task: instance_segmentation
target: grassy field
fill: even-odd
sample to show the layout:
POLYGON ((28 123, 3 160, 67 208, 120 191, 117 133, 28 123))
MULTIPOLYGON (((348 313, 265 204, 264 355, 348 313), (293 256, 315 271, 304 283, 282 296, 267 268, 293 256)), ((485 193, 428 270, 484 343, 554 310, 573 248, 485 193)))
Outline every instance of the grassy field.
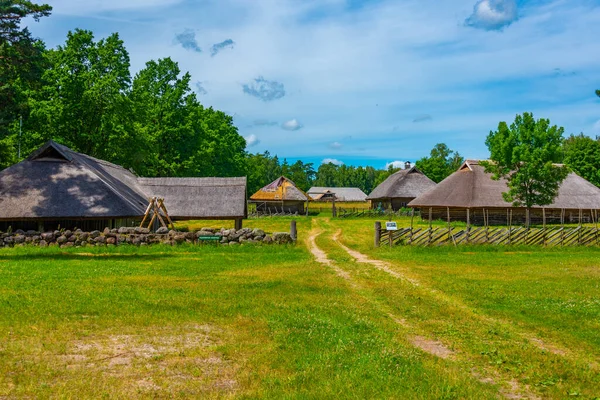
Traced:
MULTIPOLYGON (((28 248, 1 249, 0 256, 0 398, 443 398, 447 399, 526 398, 600 398, 600 287, 599 250, 587 248, 556 249, 479 247, 439 248, 373 248, 373 219, 342 220, 299 218, 297 246, 241 247, 194 246, 141 248, 129 247, 61 250, 28 248), (330 261, 319 263, 311 253, 313 241, 330 261)), ((291 218, 264 218, 246 221, 244 226, 259 227, 269 232, 288 231, 291 218)), ((191 229, 229 225, 221 220, 181 224, 191 229)))

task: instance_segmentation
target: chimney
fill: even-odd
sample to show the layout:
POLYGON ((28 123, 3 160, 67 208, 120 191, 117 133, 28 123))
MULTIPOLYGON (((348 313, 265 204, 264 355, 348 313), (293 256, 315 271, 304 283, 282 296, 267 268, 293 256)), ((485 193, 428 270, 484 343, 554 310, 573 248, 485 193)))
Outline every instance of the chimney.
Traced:
POLYGON ((408 161, 406 162, 405 163, 405 169, 407 170, 411 168, 411 163, 412 162, 408 161))

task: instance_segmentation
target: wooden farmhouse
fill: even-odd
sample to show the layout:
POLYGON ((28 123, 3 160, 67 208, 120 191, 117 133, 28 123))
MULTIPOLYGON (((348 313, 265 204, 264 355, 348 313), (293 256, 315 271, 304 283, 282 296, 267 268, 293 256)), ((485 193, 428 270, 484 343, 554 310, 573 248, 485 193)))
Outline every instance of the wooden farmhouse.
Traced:
MULTIPOLYGON (((490 173, 485 173, 484 168, 477 160, 467 160, 457 171, 441 182, 433 189, 423 194, 408 204, 410 207, 421 208, 422 219, 428 219, 430 211, 433 219, 469 222, 473 224, 507 225, 525 223, 527 210, 523 207, 515 207, 503 199, 502 193, 509 191, 505 179, 493 180, 490 173)), ((570 173, 560 186, 558 195, 552 204, 542 207, 536 206, 530 210, 531 223, 543 223, 544 219, 550 223, 570 222, 577 223, 581 219, 584 223, 596 219, 596 212, 600 207, 600 189, 574 173, 570 173)))
POLYGON ((250 201, 256 204, 257 211, 263 213, 293 213, 304 214, 307 210, 307 203, 312 200, 310 196, 297 187, 292 181, 282 176, 263 188, 262 188, 250 197, 250 201))
POLYGON ((15 229, 47 231, 60 227, 70 229, 75 227, 86 230, 102 229, 106 227, 134 226, 141 221, 152 197, 162 198, 172 220, 211 219, 233 219, 240 226, 242 219, 247 217, 246 198, 246 178, 139 178, 133 173, 117 165, 76 152, 53 141, 49 141, 23 161, 0 172, 0 229, 5 231, 9 226, 15 229))
POLYGON ((409 202, 436 186, 434 182, 422 173, 422 172, 414 166, 394 173, 374 189, 367 199, 371 201, 371 208, 393 209, 395 211, 407 206, 409 202))
POLYGON ((314 201, 323 201, 321 202, 329 201, 352 202, 363 202, 367 201, 367 196, 360 188, 344 187, 311 187, 307 193, 314 201))

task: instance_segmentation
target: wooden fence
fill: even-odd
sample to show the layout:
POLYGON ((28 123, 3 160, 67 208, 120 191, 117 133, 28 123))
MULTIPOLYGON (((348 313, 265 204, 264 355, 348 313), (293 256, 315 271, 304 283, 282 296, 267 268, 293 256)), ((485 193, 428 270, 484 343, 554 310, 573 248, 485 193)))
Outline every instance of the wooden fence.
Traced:
POLYGON ((463 228, 439 227, 417 228, 401 228, 395 231, 387 231, 381 228, 381 224, 376 222, 375 233, 375 246, 396 245, 431 246, 477 244, 502 245, 535 245, 551 247, 560 246, 593 246, 600 245, 600 228, 581 226, 575 227, 544 227, 540 228, 514 227, 471 227, 463 228))

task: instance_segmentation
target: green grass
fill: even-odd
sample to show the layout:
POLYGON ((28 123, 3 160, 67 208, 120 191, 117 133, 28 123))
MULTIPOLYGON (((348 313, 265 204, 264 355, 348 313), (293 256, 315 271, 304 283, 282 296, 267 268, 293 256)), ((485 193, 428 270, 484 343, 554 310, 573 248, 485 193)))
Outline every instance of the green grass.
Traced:
MULTIPOLYGON (((525 393, 547 398, 600 397, 600 380, 597 356, 600 352, 600 271, 596 265, 600 250, 578 248, 545 250, 538 248, 450 247, 428 249, 373 247, 373 220, 297 219, 300 239, 297 246, 244 246, 240 247, 196 246, 138 248, 126 247, 61 250, 28 248, 1 249, 0 256, 0 397, 17 398, 337 398, 496 398, 515 382, 525 393), (388 262, 391 269, 417 283, 395 277, 368 264, 357 263, 331 239, 340 228, 342 242, 370 257, 388 262), (342 280, 331 267, 316 263, 303 242, 316 227, 322 231, 316 242, 350 278, 342 280), (448 360, 436 357, 412 345, 414 335, 440 341, 456 354, 448 360), (390 316, 407 321, 399 326, 390 316)), ((261 218, 243 223, 269 232, 288 231, 291 218, 261 218)), ((188 228, 229 226, 227 221, 186 222, 188 228)))

